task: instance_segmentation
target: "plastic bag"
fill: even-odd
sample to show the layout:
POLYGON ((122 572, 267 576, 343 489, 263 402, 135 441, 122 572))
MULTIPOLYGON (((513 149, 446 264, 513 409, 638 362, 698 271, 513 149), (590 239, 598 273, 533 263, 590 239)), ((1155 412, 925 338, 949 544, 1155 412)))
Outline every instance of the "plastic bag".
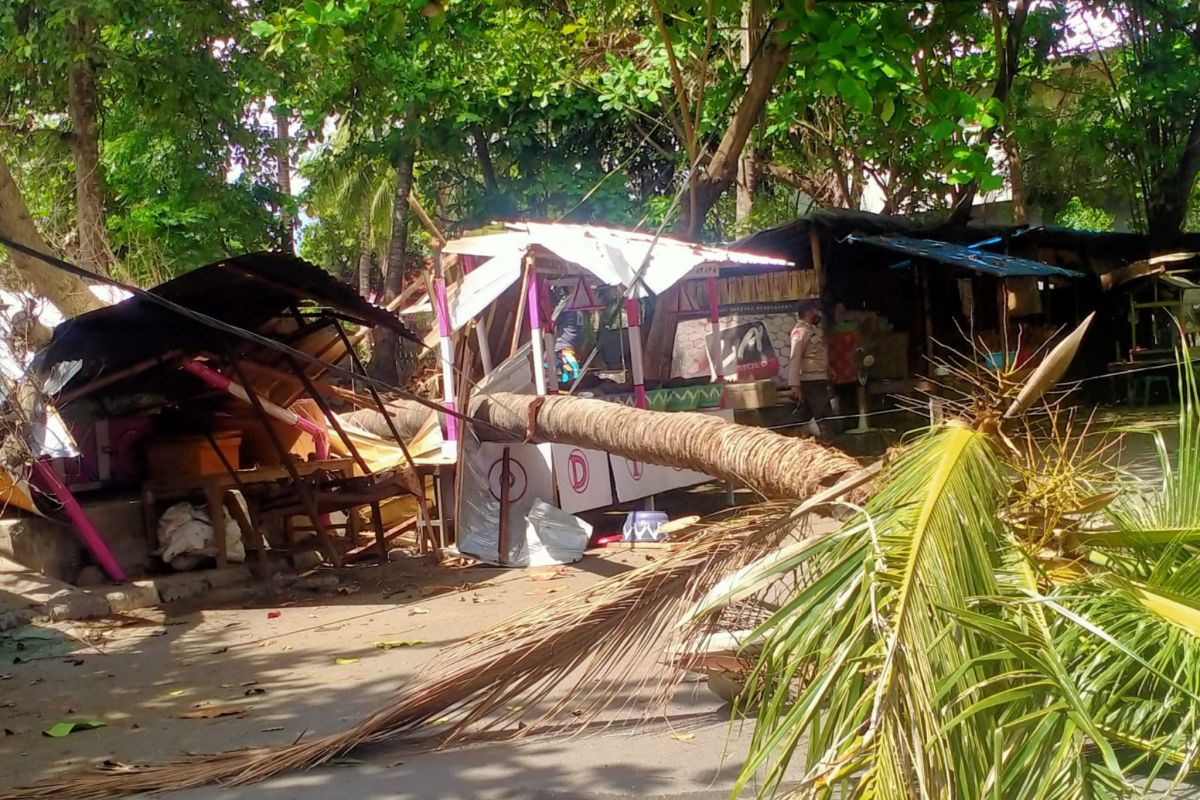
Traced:
POLYGON ((535 501, 527 517, 525 536, 525 546, 518 556, 517 565, 538 567, 572 563, 581 559, 592 533, 593 527, 577 517, 539 499, 535 501))
MULTIPOLYGON (((167 509, 158 522, 158 539, 161 549, 161 558, 177 570, 187 570, 197 565, 203 556, 210 555, 215 551, 212 522, 208 510, 185 502, 179 502, 167 509)), ((227 557, 230 562, 244 562, 246 555, 240 529, 235 522, 226 517, 225 542, 227 557)))

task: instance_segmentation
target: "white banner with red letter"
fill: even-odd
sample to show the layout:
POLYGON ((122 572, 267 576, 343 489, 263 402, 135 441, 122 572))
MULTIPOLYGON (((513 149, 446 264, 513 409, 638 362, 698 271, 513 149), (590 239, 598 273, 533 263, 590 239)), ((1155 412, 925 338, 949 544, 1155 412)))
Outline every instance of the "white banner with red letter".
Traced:
POLYGON ((565 445, 555 444, 552 448, 552 458, 559 499, 559 506, 564 512, 573 513, 607 506, 613 503, 608 455, 604 452, 565 445))

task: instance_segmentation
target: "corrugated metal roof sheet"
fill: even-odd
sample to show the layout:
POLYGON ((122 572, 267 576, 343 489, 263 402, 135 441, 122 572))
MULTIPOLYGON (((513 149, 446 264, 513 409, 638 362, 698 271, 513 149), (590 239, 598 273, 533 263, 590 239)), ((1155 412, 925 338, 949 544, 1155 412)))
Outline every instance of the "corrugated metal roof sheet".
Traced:
POLYGON ((640 283, 655 293, 660 293, 700 268, 717 268, 730 265, 782 268, 792 264, 787 259, 753 253, 745 250, 702 245, 636 231, 629 231, 592 225, 529 222, 509 225, 505 232, 449 241, 442 252, 494 257, 506 253, 522 254, 531 249, 538 249, 565 263, 578 265, 607 285, 630 285, 641 270, 640 283))
POLYGON ((984 251, 945 242, 894 235, 865 235, 853 234, 846 239, 853 242, 873 245, 897 252, 1000 277, 1051 277, 1074 278, 1082 277, 1081 273, 1036 261, 984 251))

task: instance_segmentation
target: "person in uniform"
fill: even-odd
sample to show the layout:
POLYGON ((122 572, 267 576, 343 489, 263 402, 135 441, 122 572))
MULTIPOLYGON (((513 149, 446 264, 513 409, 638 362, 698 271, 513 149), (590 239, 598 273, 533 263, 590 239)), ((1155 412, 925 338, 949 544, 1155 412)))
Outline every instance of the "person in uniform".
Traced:
POLYGON ((831 394, 828 376, 828 356, 821 324, 821 311, 814 305, 806 308, 797 314, 798 320, 791 333, 790 359, 788 366, 788 382, 792 399, 797 403, 796 413, 802 422, 815 421, 823 440, 828 441, 833 437, 831 394))

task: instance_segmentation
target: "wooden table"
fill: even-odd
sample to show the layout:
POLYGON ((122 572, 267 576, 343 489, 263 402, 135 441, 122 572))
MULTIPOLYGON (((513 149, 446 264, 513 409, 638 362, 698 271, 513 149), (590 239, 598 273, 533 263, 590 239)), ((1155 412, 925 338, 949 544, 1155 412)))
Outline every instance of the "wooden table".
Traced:
MULTIPOLYGON (((151 550, 157 550, 158 503, 176 501, 200 495, 205 498, 214 532, 215 557, 219 568, 228 564, 227 550, 223 535, 225 529, 226 495, 228 491, 272 484, 290 480, 290 474, 284 466, 273 466, 200 476, 185 476, 151 479, 143 483, 141 495, 145 533, 151 550)), ((350 457, 317 461, 296 462, 296 469, 301 477, 315 476, 319 473, 324 472, 347 478, 353 477, 354 463, 350 457)), ((266 534, 256 522, 253 508, 245 518, 236 520, 246 536, 252 536, 255 540, 259 568, 266 572, 266 534)))

